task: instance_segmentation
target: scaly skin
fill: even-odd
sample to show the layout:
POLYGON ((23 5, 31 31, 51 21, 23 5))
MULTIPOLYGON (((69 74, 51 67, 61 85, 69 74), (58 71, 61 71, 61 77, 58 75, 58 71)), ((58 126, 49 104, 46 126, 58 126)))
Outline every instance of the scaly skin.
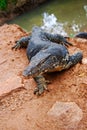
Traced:
POLYGON ((43 90, 48 90, 47 87, 47 83, 45 79, 42 74, 49 72, 60 71, 67 69, 71 67, 79 62, 81 62, 83 56, 81 52, 78 52, 70 56, 67 48, 65 47, 71 45, 73 45, 67 41, 64 37, 58 34, 50 34, 46 32, 45 32, 39 27, 35 27, 32 29, 32 33, 31 36, 27 37, 24 37, 17 41, 16 45, 12 47, 12 49, 16 49, 24 47, 27 47, 27 56, 30 62, 28 67, 24 70, 23 75, 26 76, 33 76, 35 80, 37 83, 37 87, 34 92, 34 94, 39 95, 40 95, 45 91, 43 90))
POLYGON ((79 32, 81 33, 77 33, 74 37, 79 38, 87 39, 87 32, 79 32))

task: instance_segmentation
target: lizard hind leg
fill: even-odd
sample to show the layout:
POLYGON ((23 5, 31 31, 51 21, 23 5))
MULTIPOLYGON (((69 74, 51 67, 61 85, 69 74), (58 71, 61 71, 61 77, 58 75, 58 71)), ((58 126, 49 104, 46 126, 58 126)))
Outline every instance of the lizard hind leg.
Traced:
POLYGON ((68 62, 65 68, 66 69, 67 69, 73 66, 82 61, 83 56, 82 52, 78 52, 76 53, 71 56, 70 57, 68 62))

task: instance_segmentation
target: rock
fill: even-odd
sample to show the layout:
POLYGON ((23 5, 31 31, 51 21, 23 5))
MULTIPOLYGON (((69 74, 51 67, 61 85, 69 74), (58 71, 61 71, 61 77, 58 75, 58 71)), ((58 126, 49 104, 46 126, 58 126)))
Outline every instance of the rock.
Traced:
POLYGON ((87 58, 83 58, 82 62, 83 64, 87 64, 87 58))
POLYGON ((16 75, 12 75, 12 76, 5 80, 6 81, 1 81, 0 84, 0 98, 1 98, 6 95, 13 91, 14 90, 22 88, 24 88, 23 84, 21 82, 21 78, 20 77, 16 75))
POLYGON ((50 119, 53 120, 54 124, 55 124, 56 121, 57 127, 67 129, 73 129, 77 128, 77 127, 83 116, 83 112, 82 111, 79 107, 75 102, 56 102, 48 112, 47 114, 50 119))
POLYGON ((23 57, 20 56, 21 55, 20 52, 17 51, 15 55, 15 51, 10 48, 14 45, 15 45, 15 41, 21 37, 27 35, 25 31, 22 30, 19 26, 15 25, 8 25, 6 24, 0 27, 1 32, 0 35, 1 38, 0 43, 0 49, 1 47, 0 52, 0 98, 1 98, 6 95, 7 95, 13 91, 14 89, 14 91, 18 89, 23 88, 24 90, 24 84, 22 82, 22 71, 24 67, 24 61, 26 64, 27 57, 26 59, 26 55, 24 51, 23 56, 25 55, 25 59, 19 59, 23 57), (20 57, 18 58, 17 58, 18 56, 20 57), (18 74, 21 73, 20 75, 18 74), (9 42, 9 46, 8 44, 9 42), (22 63, 23 61, 23 65, 22 63))

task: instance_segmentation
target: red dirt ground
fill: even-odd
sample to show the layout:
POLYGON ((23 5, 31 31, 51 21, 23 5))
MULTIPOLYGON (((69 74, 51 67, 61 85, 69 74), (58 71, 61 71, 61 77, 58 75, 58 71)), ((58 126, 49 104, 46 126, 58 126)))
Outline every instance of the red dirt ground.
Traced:
MULTIPOLYGON (((38 97, 35 95, 33 95, 33 91, 36 85, 36 84, 33 79, 33 78, 26 79, 22 76, 22 72, 27 65, 28 65, 28 61, 26 55, 26 51, 25 49, 17 50, 18 51, 11 50, 11 48, 20 37, 28 35, 29 34, 22 30, 19 26, 15 25, 7 25, 7 24, 0 27, 0 130, 87 130, 87 42, 86 40, 76 39, 70 39, 70 42, 72 42, 74 46, 68 48, 71 54, 76 51, 80 49, 83 53, 83 57, 82 64, 79 63, 75 66, 65 71, 48 74, 47 73, 46 78, 52 82, 52 83, 48 85, 49 91, 38 97), (82 110, 83 115, 77 126, 72 126, 72 123, 67 125, 67 121, 63 120, 64 116, 61 120, 56 121, 58 120, 53 121, 52 119, 49 119, 48 114, 51 109, 56 102, 60 102, 67 103, 72 102, 76 103, 81 110, 82 110), (73 127, 68 127, 69 125, 73 127)), ((71 121, 71 117, 67 117, 70 119, 71 121)))

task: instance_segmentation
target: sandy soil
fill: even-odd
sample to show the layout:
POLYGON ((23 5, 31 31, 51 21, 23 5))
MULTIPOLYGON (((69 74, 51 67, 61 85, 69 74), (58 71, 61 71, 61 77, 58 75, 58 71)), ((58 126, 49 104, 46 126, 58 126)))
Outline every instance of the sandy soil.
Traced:
MULTIPOLYGON (((34 82, 33 78, 26 79, 22 76, 22 72, 27 65, 28 65, 28 61, 26 55, 26 50, 24 49, 19 50, 15 51, 13 50, 12 52, 11 48, 19 38, 28 34, 19 27, 20 26, 14 25, 4 25, 0 27, 0 130, 87 130, 87 42, 86 40, 76 39, 70 39, 74 46, 68 48, 71 54, 76 51, 80 49, 83 53, 83 57, 82 64, 79 63, 75 66, 65 71, 48 74, 47 73, 46 78, 50 80, 51 84, 48 85, 49 91, 38 97, 32 93, 36 85, 35 80, 34 82), (54 117, 50 117, 48 113, 49 113, 51 109, 56 102, 64 102, 62 103, 68 102, 66 103, 72 102, 76 103, 80 109, 82 111, 83 115, 75 127, 71 121, 70 124, 67 123, 68 121, 63 119, 66 118, 67 119, 67 115, 66 113, 66 117, 63 115, 61 115, 62 119, 58 118, 58 122, 55 118, 53 121, 54 117)), ((68 119, 72 120, 70 116, 69 116, 68 119)), ((68 114, 71 115, 73 112, 70 114, 68 114)), ((75 119, 77 118, 76 116, 75 119)))

